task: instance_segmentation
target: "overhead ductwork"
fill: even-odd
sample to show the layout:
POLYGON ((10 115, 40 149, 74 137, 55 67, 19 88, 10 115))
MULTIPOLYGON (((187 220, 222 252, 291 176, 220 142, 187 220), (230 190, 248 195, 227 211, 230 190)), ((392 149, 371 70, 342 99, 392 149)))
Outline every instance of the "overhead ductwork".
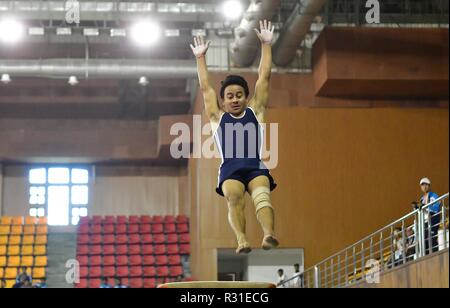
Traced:
POLYGON ((120 60, 116 59, 100 60, 92 59, 87 61, 84 59, 51 59, 49 60, 0 60, 0 74, 9 74, 12 78, 17 77, 65 78, 71 76, 75 76, 79 78, 100 79, 128 79, 144 77, 166 79, 176 78, 189 78, 197 76, 197 69, 195 62, 187 60, 170 60, 165 61, 145 60, 120 60))
POLYGON ((259 28, 259 21, 266 19, 271 20, 275 14, 281 3, 281 0, 252 0, 252 1, 241 22, 239 27, 235 30, 235 40, 231 46, 231 57, 235 65, 241 67, 246 67, 251 65, 255 59, 258 50, 260 46, 257 36, 254 30, 255 28, 259 28))
POLYGON ((281 32, 280 36, 274 47, 273 62, 279 66, 288 66, 293 60, 301 43, 310 30, 315 17, 319 14, 321 10, 327 1, 325 0, 300 0, 281 32))
POLYGON ((120 21, 124 20, 131 21, 146 17, 154 20, 180 22, 202 22, 226 21, 222 14, 217 9, 218 1, 192 1, 184 1, 188 3, 178 3, 175 1, 119 1, 115 0, 111 1, 106 0, 100 1, 67 1, 63 0, 47 1, 38 0, 24 1, 11 1, 0 1, 0 18, 14 16, 23 20, 65 20, 67 12, 72 11, 79 10, 81 21, 120 21))

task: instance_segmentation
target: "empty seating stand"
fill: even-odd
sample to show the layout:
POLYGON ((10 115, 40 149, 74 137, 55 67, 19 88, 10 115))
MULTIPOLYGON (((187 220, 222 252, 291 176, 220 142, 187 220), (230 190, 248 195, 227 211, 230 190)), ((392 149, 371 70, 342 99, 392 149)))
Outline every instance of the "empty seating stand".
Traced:
POLYGON ((77 259, 80 264, 80 283, 75 286, 79 288, 95 288, 100 286, 102 276, 108 278, 110 284, 114 286, 114 277, 120 277, 123 284, 127 284, 132 288, 154 288, 159 284, 178 280, 185 275, 181 260, 190 256, 189 219, 185 216, 178 216, 98 216, 81 218, 78 228, 77 249, 77 259))
POLYGON ((28 273, 33 278, 33 282, 42 278, 46 278, 47 258, 47 248, 48 226, 46 217, 39 218, 18 216, 14 217, 8 216, 0 216, 0 279, 6 279, 6 287, 12 287, 15 283, 16 278, 21 268, 28 267, 28 273))

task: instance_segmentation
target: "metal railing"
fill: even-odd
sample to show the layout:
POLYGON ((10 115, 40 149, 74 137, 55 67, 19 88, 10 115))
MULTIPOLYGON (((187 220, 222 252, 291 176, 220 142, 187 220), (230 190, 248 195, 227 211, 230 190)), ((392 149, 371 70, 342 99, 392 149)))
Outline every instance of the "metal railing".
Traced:
POLYGON ((305 288, 343 288, 361 282, 376 283, 380 274, 391 269, 445 249, 449 248, 449 209, 448 202, 449 194, 447 193, 436 200, 422 206, 394 222, 377 231, 354 244, 331 256, 312 267, 293 277, 280 283, 286 286, 305 288))

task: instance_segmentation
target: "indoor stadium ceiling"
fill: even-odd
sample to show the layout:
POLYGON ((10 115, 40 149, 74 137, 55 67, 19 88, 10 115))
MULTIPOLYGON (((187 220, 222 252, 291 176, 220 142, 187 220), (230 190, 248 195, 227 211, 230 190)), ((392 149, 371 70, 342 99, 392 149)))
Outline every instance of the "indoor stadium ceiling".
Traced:
MULTIPOLYGON (((26 33, 20 42, 10 44, 0 43, 0 75, 4 79, 0 84, 0 117, 19 118, 45 118, 132 119, 155 120, 162 115, 185 114, 189 111, 196 87, 195 63, 188 44, 195 33, 202 33, 226 43, 221 47, 226 53, 233 48, 237 28, 244 18, 252 18, 253 13, 246 11, 250 4, 257 5, 260 1, 241 0, 242 13, 234 7, 227 9, 223 0, 213 0, 117 1, 113 0, 95 1, 0 1, 0 22, 12 18, 21 24, 26 33), (160 39, 151 46, 137 46, 131 39, 131 30, 137 21, 148 20, 157 25, 161 33, 160 39), (73 6, 66 7, 71 2, 78 2, 80 23, 68 23, 67 14, 73 6), (93 66, 92 72, 79 72, 84 64, 93 66), (119 72, 113 69, 117 63, 127 68, 119 72), (78 83, 68 84, 69 76, 77 77, 78 83), (47 73, 43 75, 37 68, 47 67, 47 73), (146 68, 151 74, 140 73, 142 67, 146 68), (59 71, 50 72, 52 67, 60 67, 59 71), (9 72, 13 67, 16 74, 9 72)), ((439 25, 448 23, 448 0, 383 0, 382 5, 382 23, 390 25, 428 24, 439 25)), ((323 3, 314 14, 314 23, 325 25, 363 25, 366 8, 364 0, 330 0, 323 3)), ((278 34, 286 31, 289 19, 313 2, 306 0, 273 0, 272 12, 262 12, 272 16, 278 34)), ((255 66, 255 57, 249 57, 250 61, 243 61, 239 67, 255 66)), ((323 28, 312 26, 309 31, 315 39, 323 28)), ((152 30, 141 34, 143 41, 153 37, 152 30)), ((302 50, 312 47, 304 42, 297 47, 302 50)), ((298 69, 310 68, 295 60, 298 69)), ((10 34, 11 30, 0 29, 0 34, 10 34)), ((230 66, 220 70, 230 70, 230 66)), ((69 19, 77 15, 69 15, 69 19)))

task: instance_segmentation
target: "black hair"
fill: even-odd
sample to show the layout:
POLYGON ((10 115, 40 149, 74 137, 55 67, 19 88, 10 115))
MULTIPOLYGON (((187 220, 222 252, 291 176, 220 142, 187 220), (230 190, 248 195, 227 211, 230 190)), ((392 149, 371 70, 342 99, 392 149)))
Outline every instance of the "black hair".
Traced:
POLYGON ((221 86, 220 95, 223 100, 225 96, 225 90, 228 86, 235 85, 241 86, 244 89, 246 97, 249 97, 250 91, 249 92, 249 87, 247 82, 242 76, 234 75, 228 75, 225 80, 221 82, 221 86))

